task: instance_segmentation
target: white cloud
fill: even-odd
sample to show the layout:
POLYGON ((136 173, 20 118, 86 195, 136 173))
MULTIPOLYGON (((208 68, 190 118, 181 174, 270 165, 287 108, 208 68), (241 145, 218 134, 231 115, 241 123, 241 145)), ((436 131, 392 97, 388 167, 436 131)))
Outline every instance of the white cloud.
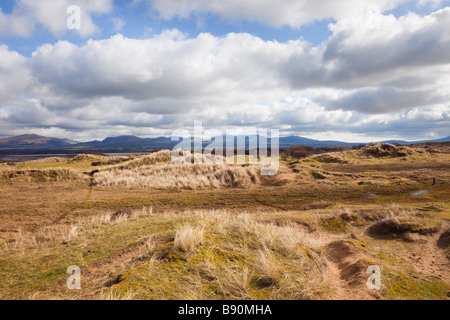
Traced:
POLYGON ((81 47, 76 46, 66 41, 61 41, 53 45, 46 45, 38 49, 33 55, 32 61, 33 73, 38 80, 65 94, 79 97, 104 96, 122 96, 129 99, 144 100, 161 98, 178 99, 187 99, 207 96, 214 100, 215 95, 219 96, 229 91, 235 91, 238 95, 246 91, 250 92, 265 91, 268 86, 280 86, 274 73, 278 61, 286 54, 285 49, 291 50, 289 46, 277 43, 267 43, 256 37, 246 34, 231 34, 224 38, 218 38, 208 34, 202 34, 194 39, 185 39, 180 32, 171 30, 149 39, 137 40, 118 35, 106 40, 92 41, 81 47))
POLYGON ((34 23, 27 17, 23 15, 9 14, 4 14, 0 7, 0 35, 13 35, 25 37, 30 36, 32 31, 34 27, 34 23))
POLYGON ((10 51, 6 45, 0 45, 0 105, 11 103, 15 97, 25 91, 31 79, 31 73, 29 69, 27 59, 16 52, 10 51))
POLYGON ((358 19, 340 21, 329 26, 334 35, 328 40, 324 57, 326 62, 333 62, 334 67, 340 72, 334 73, 340 78, 350 78, 352 73, 359 76, 358 82, 361 82, 361 75, 369 77, 372 82, 380 73, 385 79, 387 70, 390 74, 394 69, 403 72, 408 68, 450 63, 450 36, 447 31, 450 26, 450 8, 446 8, 423 17, 413 13, 397 18, 392 15, 387 16, 379 15, 380 24, 379 28, 371 29, 364 26, 364 22, 358 19))
POLYGON ((60 0, 56 1, 52 0, 17 0, 12 13, 8 14, 0 13, 0 35, 19 36, 31 36, 37 25, 42 26, 55 35, 61 35, 68 31, 66 23, 68 17, 67 8, 71 5, 78 5, 81 10, 81 29, 78 31, 81 36, 86 37, 98 31, 98 29, 93 22, 91 16, 97 14, 102 14, 110 12, 113 8, 113 0, 60 0))
MULTIPOLYGON (((401 4, 414 1, 408 0, 380 0, 376 1, 370 0, 343 0, 339 1, 333 0, 316 0, 312 6, 311 1, 305 0, 283 0, 279 1, 267 0, 248 0, 244 1, 240 0, 147 0, 153 10, 157 11, 162 18, 169 19, 175 17, 188 18, 198 13, 211 13, 216 14, 225 19, 244 19, 252 21, 256 21, 278 27, 286 25, 293 27, 299 27, 314 21, 331 18, 340 19, 365 15, 370 6, 376 5, 382 11, 389 10, 394 8, 401 4)), ((442 0, 431 0, 436 4, 442 0)), ((428 1, 419 0, 424 3, 428 1)))
POLYGON ((28 60, 5 47, 0 47, 0 116, 2 132, 18 132, 24 128, 40 127, 55 133, 73 132, 75 138, 83 139, 88 135, 98 138, 118 134, 157 135, 169 135, 173 128, 192 125, 195 120, 203 120, 206 126, 220 128, 246 126, 281 128, 288 134, 303 134, 313 136, 324 130, 328 132, 351 132, 356 138, 365 133, 369 137, 404 135, 412 137, 424 135, 449 135, 450 113, 450 36, 445 32, 450 26, 450 7, 424 17, 412 14, 398 18, 379 14, 380 27, 375 30, 368 28, 364 21, 358 18, 339 20, 330 26, 333 35, 318 47, 302 40, 285 42, 266 41, 246 33, 232 33, 220 38, 207 33, 191 38, 177 30, 167 30, 148 39, 131 39, 119 34, 105 40, 90 40, 79 46, 66 41, 43 45, 28 60))
MULTIPOLYGON (((318 88, 332 88, 335 93, 326 92, 322 100, 319 93, 316 97, 331 109, 357 110, 372 113, 385 112, 434 103, 448 101, 450 92, 448 88, 450 56, 450 37, 443 32, 450 27, 450 7, 426 17, 411 15, 397 19, 392 16, 382 16, 384 26, 373 33, 360 29, 355 21, 332 25, 333 36, 321 46, 315 47, 301 40, 284 43, 265 41, 248 34, 230 34, 224 37, 216 37, 209 34, 201 34, 195 39, 186 38, 177 30, 166 31, 150 39, 137 40, 118 35, 106 40, 88 41, 86 45, 79 47, 65 41, 41 47, 33 54, 32 65, 34 74, 39 81, 62 93, 80 98, 84 97, 119 96, 136 101, 182 99, 188 105, 195 104, 200 99, 208 98, 211 104, 220 104, 227 92, 234 92, 225 99, 230 104, 247 99, 258 99, 267 94, 269 99, 286 90, 300 91, 318 88)), ((140 104, 141 111, 146 106, 140 104)), ((150 104, 147 111, 153 110, 150 104)))
POLYGON ((120 18, 112 18, 111 20, 113 24, 114 28, 115 31, 118 32, 124 27, 126 23, 124 19, 120 18))

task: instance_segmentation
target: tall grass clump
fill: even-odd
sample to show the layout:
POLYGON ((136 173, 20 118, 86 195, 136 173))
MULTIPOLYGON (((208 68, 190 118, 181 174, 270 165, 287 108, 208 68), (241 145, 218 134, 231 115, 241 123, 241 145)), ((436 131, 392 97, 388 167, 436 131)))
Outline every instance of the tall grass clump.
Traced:
POLYGON ((148 289, 142 287, 142 296, 150 299, 163 296, 168 299, 187 299, 195 297, 201 299, 317 299, 331 296, 335 284, 329 274, 327 259, 322 249, 323 243, 311 241, 298 225, 276 225, 264 222, 250 213, 235 213, 224 210, 206 211, 196 211, 168 214, 165 219, 182 218, 188 220, 177 227, 173 240, 162 245, 148 246, 150 252, 145 253, 144 257, 153 257, 147 265, 146 261, 127 275, 127 280, 120 285, 125 290, 145 281, 152 284, 148 289))
POLYGON ((30 170, 22 170, 8 169, 0 172, 0 178, 7 179, 14 179, 12 178, 22 179, 30 181, 34 180, 42 182, 59 181, 66 181, 71 180, 82 179, 83 175, 73 169, 69 168, 46 168, 48 169, 30 170))
POLYGON ((19 229, 13 233, 12 241, 0 241, 0 253, 23 252, 33 249, 40 248, 48 248, 63 243, 67 243, 82 238, 91 233, 104 226, 108 226, 123 223, 130 221, 137 220, 144 217, 148 217, 153 215, 153 207, 144 207, 139 210, 120 210, 116 212, 111 212, 83 218, 72 224, 57 224, 46 226, 33 230, 27 230, 19 229), (126 212, 126 214, 121 213, 126 212))
POLYGON ((220 165, 172 165, 160 164, 158 165, 144 166, 131 169, 122 169, 116 168, 112 170, 98 172, 94 176, 94 183, 99 186, 108 187, 112 187, 119 186, 131 188, 136 187, 144 187, 160 189, 180 189, 184 188, 189 189, 230 187, 243 188, 248 187, 259 181, 257 167, 243 167, 220 165))
POLYGON ((175 235, 174 246, 177 250, 178 249, 183 252, 192 252, 196 250, 198 246, 202 244, 204 236, 204 229, 201 227, 195 227, 188 225, 184 226, 178 230, 175 235))
POLYGON ((172 163, 171 151, 167 150, 164 150, 157 152, 146 155, 141 156, 135 159, 129 161, 125 163, 114 166, 109 168, 109 170, 124 170, 128 169, 129 170, 134 169, 145 166, 160 164, 168 164, 172 163))
POLYGON ((382 143, 374 143, 376 144, 371 144, 362 148, 360 152, 363 156, 366 156, 378 158, 389 158, 404 157, 409 156, 415 154, 414 150, 408 147, 404 146, 398 146, 390 144, 382 143))

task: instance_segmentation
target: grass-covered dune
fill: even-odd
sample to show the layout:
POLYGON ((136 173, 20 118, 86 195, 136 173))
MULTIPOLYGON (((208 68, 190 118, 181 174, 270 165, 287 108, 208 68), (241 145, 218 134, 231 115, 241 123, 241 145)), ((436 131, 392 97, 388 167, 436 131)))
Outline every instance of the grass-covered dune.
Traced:
POLYGON ((447 299, 450 291, 450 259, 448 242, 450 225, 450 153, 436 145, 432 149, 374 145, 362 149, 316 154, 299 158, 282 155, 279 173, 275 176, 260 176, 258 165, 172 165, 169 150, 143 156, 115 157, 84 155, 69 159, 53 158, 23 163, 0 165, 0 277, 0 298, 7 299, 447 299), (67 266, 78 265, 82 271, 82 289, 74 292, 67 289, 67 266), (381 291, 367 289, 367 267, 378 265, 382 269, 381 291))

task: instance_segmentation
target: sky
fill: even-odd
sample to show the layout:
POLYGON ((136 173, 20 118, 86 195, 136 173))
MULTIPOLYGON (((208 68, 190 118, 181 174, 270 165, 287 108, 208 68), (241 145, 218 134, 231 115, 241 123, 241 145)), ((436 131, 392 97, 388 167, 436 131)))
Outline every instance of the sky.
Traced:
POLYGON ((142 137, 170 136, 176 129, 192 129, 195 121, 202 121, 204 128, 222 130, 251 127, 280 130, 282 136, 294 135, 323 140, 341 140, 351 142, 369 142, 396 139, 414 141, 450 136, 450 0, 440 0, 204 0, 0 0, 0 138, 32 133, 46 136, 86 141, 121 135, 136 135, 142 137))

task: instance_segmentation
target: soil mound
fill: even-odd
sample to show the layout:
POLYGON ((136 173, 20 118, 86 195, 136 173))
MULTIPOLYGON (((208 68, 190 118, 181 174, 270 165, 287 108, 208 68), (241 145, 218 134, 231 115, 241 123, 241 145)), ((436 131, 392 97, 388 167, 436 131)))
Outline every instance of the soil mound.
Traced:
POLYGON ((389 158, 404 157, 412 155, 416 152, 411 149, 411 148, 403 146, 397 146, 390 144, 381 143, 377 143, 366 146, 361 149, 361 153, 365 156, 369 156, 379 158, 389 158))
POLYGON ((448 229, 440 236, 437 244, 439 248, 446 249, 450 248, 450 229, 448 229))
POLYGON ((405 220, 393 219, 387 219, 375 223, 368 228, 367 233, 371 236, 378 239, 391 239, 402 238, 405 240, 412 240, 407 237, 409 233, 417 233, 421 235, 428 235, 436 233, 439 229, 437 227, 427 226, 419 224, 420 223, 409 222, 405 220))
POLYGON ((340 279, 346 283, 349 288, 354 289, 363 286, 367 278, 366 272, 367 267, 361 260, 365 256, 364 252, 349 241, 341 240, 330 243, 327 245, 326 250, 327 256, 330 261, 336 264, 340 272, 340 279))

